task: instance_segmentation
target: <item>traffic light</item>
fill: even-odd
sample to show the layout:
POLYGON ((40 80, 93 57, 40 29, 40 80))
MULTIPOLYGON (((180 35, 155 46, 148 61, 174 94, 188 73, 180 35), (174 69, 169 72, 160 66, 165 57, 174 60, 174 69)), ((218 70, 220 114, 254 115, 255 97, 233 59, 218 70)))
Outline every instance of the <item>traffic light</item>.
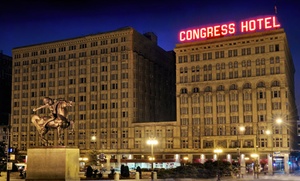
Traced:
POLYGON ((10 153, 14 153, 15 152, 15 148, 11 147, 8 149, 9 154, 10 153))

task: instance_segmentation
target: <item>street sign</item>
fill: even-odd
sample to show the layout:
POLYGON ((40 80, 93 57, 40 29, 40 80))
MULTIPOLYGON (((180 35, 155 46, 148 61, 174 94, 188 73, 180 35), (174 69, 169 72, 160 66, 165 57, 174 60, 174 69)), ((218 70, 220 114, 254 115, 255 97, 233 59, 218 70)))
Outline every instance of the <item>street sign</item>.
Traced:
POLYGON ((15 154, 10 154, 10 160, 15 160, 15 154))
POLYGON ((12 164, 13 166, 12 162, 8 162, 7 165, 7 170, 12 170, 12 166, 13 168, 12 164))

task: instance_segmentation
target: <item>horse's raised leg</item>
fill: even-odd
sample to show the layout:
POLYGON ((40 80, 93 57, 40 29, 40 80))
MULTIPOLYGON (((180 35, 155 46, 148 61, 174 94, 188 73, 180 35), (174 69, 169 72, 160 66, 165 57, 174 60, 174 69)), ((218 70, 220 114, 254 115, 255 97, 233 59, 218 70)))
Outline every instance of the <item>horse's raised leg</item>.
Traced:
POLYGON ((44 120, 38 116, 37 115, 33 115, 32 119, 31 120, 32 124, 33 123, 37 130, 39 134, 39 136, 41 140, 43 146, 48 146, 48 140, 45 139, 45 135, 48 131, 48 129, 42 126, 42 124, 44 120))
POLYGON ((45 139, 45 135, 48 131, 48 129, 46 128, 42 128, 39 133, 39 135, 42 141, 42 145, 47 146, 48 146, 48 141, 49 140, 45 139))
POLYGON ((75 133, 74 126, 75 122, 71 120, 70 123, 70 125, 71 129, 70 134, 74 134, 75 133))
POLYGON ((62 130, 60 126, 57 127, 58 137, 58 143, 59 145, 63 145, 62 137, 61 130, 62 130))

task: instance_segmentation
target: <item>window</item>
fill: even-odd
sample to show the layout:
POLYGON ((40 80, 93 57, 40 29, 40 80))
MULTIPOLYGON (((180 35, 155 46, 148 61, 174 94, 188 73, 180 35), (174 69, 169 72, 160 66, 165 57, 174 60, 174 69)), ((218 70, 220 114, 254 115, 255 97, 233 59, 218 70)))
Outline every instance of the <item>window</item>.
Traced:
POLYGON ((184 139, 185 140, 181 140, 181 148, 188 148, 188 140, 184 139))

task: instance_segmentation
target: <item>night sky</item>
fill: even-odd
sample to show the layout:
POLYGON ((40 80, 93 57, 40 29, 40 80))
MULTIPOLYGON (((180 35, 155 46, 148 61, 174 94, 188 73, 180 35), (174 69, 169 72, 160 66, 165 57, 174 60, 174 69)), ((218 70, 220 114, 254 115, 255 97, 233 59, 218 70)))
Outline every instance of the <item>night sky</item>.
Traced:
POLYGON ((232 21, 237 22, 254 17, 270 15, 276 15, 281 26, 285 29, 296 70, 295 78, 296 100, 299 113, 300 109, 300 37, 300 0, 294 0, 215 0, 185 0, 167 1, 161 0, 145 1, 141 0, 137 1, 133 0, 121 1, 95 0, 2 0, 0 14, 0 49, 5 54, 11 56, 12 49, 16 47, 48 42, 114 30, 126 26, 131 26, 140 33, 153 32, 158 36, 158 45, 166 50, 174 50, 176 43, 179 43, 178 34, 180 30, 192 27, 198 27, 226 23, 232 21), (275 5, 278 13, 275 13, 275 5))

